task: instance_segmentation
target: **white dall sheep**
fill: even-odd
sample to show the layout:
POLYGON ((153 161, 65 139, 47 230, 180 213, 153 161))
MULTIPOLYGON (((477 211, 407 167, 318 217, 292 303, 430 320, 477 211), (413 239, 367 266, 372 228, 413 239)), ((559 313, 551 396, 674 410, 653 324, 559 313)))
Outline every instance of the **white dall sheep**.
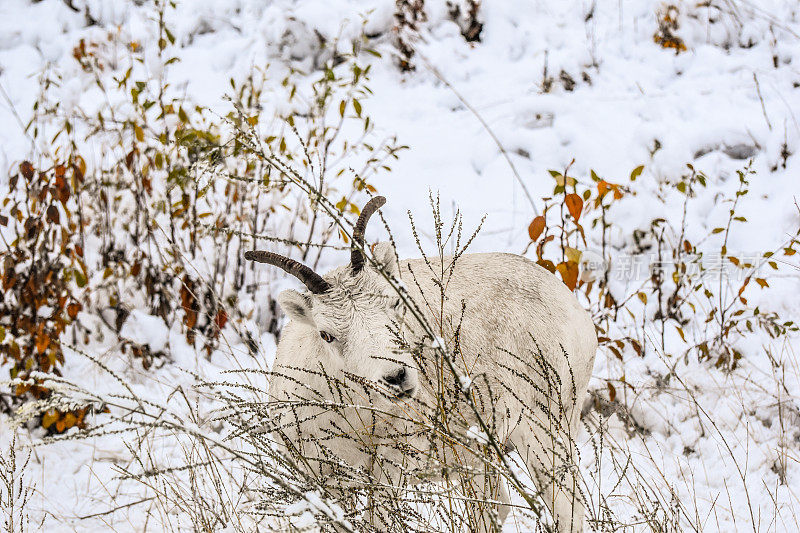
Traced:
MULTIPOLYGON (((245 258, 278 266, 301 280, 309 291, 284 290, 277 299, 290 321, 281 332, 269 393, 271 400, 285 405, 276 410, 284 442, 324 480, 343 461, 354 468, 372 469, 373 480, 394 486, 417 482, 410 473, 435 456, 440 465, 450 461, 465 462, 458 450, 432 450, 431 425, 421 424, 422 432, 410 430, 415 418, 430 420, 431 412, 442 408, 443 357, 449 357, 460 376, 449 375, 449 383, 459 383, 475 400, 457 403, 465 437, 456 446, 487 444, 487 434, 479 429, 491 428, 492 441, 507 450, 514 447, 525 461, 559 531, 582 531, 584 516, 572 446, 597 349, 597 338, 591 318, 564 284, 547 270, 523 257, 504 253, 464 254, 454 261, 451 257, 397 261, 393 248, 387 244, 376 245, 371 262, 364 255, 364 232, 368 219, 386 200, 376 196, 365 207, 354 229, 351 263, 322 276, 294 260, 265 251, 247 252, 245 258), (345 402, 345 396, 330 383, 358 383, 348 401, 361 405, 343 409, 330 407, 345 402), (441 356, 439 334, 456 344, 450 355, 441 356), (405 439, 405 457, 400 457, 391 439, 405 439), (375 455, 388 459, 377 469, 375 455), (392 412, 404 414, 393 421, 392 412)), ((479 529, 494 530, 509 508, 502 506, 479 519, 479 529)), ((501 485, 487 483, 503 502, 509 500, 501 485)), ((392 526, 381 521, 382 530, 392 526)))

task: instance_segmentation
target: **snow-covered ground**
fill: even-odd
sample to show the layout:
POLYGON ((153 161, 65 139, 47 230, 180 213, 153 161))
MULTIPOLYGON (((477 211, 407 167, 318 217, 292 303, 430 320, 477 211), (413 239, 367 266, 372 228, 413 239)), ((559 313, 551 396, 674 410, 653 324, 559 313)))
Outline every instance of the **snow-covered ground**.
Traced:
MULTIPOLYGON (((522 252, 529 243, 528 225, 556 184, 548 171, 570 168, 570 174, 588 185, 590 170, 610 182, 627 183, 634 167, 645 166, 632 195, 609 212, 609 242, 622 254, 631 252, 633 230, 646 230, 658 216, 681 223, 683 196, 664 188, 686 174, 687 162, 710 178, 686 212, 686 239, 712 251, 720 245, 706 235, 727 223, 730 205, 720 199, 734 196, 739 183, 735 173, 753 159, 749 190, 736 212, 748 220, 729 236, 726 250, 745 258, 781 248, 800 227, 800 161, 800 4, 792 0, 677 2, 678 35, 688 48, 679 54, 654 42, 663 2, 646 0, 483 2, 481 42, 467 43, 443 1, 426 1, 427 18, 415 39, 415 71, 403 74, 395 64, 393 1, 368 0, 232 1, 182 0, 169 14, 180 61, 171 67, 172 87, 222 115, 228 112, 229 79, 243 80, 254 67, 295 68, 308 72, 327 57, 318 37, 347 43, 365 32, 382 57, 371 57, 371 96, 362 102, 381 136, 393 136, 408 147, 393 167, 370 182, 389 200, 383 210, 402 256, 419 255, 405 212, 412 210, 423 228, 430 227, 429 190, 440 195, 445 215, 459 207, 469 229, 489 215, 471 251, 522 252)), ((689 531, 796 531, 800 507, 800 364, 795 349, 797 335, 773 339, 762 333, 737 340, 743 358, 734 372, 651 348, 642 356, 627 348, 621 360, 605 348, 598 355, 591 388, 607 396, 607 381, 616 384, 618 399, 638 426, 633 432, 619 413, 603 412, 609 449, 595 454, 586 430, 581 437, 582 470, 597 509, 607 507, 634 530, 649 530, 655 521, 689 531), (626 481, 615 487, 624 470, 626 481)), ((0 14, 0 194, 19 160, 36 157, 24 128, 38 93, 38 74, 48 67, 66 73, 60 92, 62 105, 93 109, 92 80, 82 77, 71 51, 79 41, 118 31, 145 48, 146 69, 156 69, 157 27, 151 2, 86 0, 2 0, 0 14)), ((119 435, 107 435, 88 441, 68 441, 34 449, 25 480, 37 487, 28 507, 31 521, 49 531, 142 530, 151 519, 149 494, 141 484, 117 482, 119 464, 129 468, 130 456, 119 435)), ((159 402, 192 371, 212 380, 228 368, 267 368, 274 353, 274 338, 265 333, 259 337, 260 360, 252 359, 241 343, 215 352, 209 360, 187 344, 179 327, 135 311, 121 334, 171 354, 165 366, 145 371, 118 353, 117 338, 94 342, 92 355, 127 378, 136 392, 159 402)), ((777 312, 785 321, 798 319, 800 287, 796 256, 788 256, 767 289, 751 293, 749 306, 777 312)), ((111 394, 120 387, 86 357, 69 353, 63 375, 92 391, 111 394)), ((645 339, 661 335, 652 324, 622 324, 645 339)), ((263 106, 279 106, 268 95, 280 88, 281 76, 268 77, 263 106)), ((10 420, 0 417, 0 450, 6 451, 11 441, 10 420)), ((613 288, 624 298, 642 278, 619 280, 613 288)), ((41 434, 19 428, 18 445, 35 443, 41 434)), ((178 442, 163 442, 160 454, 185 456, 178 442)), ((322 267, 345 261, 344 252, 323 255, 322 267)), ((527 530, 532 524, 524 520, 507 523, 505 531, 527 530)), ((598 232, 588 229, 588 249, 599 249, 598 232)), ((666 345, 675 347, 681 338, 670 329, 666 345)), ((686 331, 706 318, 699 309, 686 331)), ((368 237, 378 240, 383 232, 376 223, 368 237)), ((176 515, 172 528, 191 527, 176 515)), ((432 246, 432 235, 423 231, 423 246, 432 246)))

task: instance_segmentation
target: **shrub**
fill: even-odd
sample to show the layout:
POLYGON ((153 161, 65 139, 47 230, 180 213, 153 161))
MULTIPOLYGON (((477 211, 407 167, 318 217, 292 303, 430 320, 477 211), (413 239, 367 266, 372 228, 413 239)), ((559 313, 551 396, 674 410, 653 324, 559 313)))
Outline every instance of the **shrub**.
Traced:
MULTIPOLYGON (((243 261, 244 250, 264 241, 296 251, 302 259, 317 265, 324 250, 342 237, 334 225, 321 225, 320 201, 336 196, 329 208, 336 212, 359 213, 354 199, 376 189, 369 183, 375 174, 391 171, 391 162, 404 148, 392 137, 380 138, 362 104, 369 96, 369 67, 364 58, 377 53, 355 41, 348 51, 343 43, 329 43, 335 51, 319 71, 306 74, 291 69, 283 75, 281 97, 289 111, 272 117, 272 108, 262 105, 264 80, 273 73, 257 68, 244 81, 231 80, 231 112, 222 117, 172 90, 169 67, 179 61, 174 36, 167 23, 171 3, 156 4, 159 76, 144 68, 144 49, 120 32, 77 43, 72 55, 77 64, 75 75, 93 81, 92 100, 107 103, 94 110, 63 108, 58 89, 68 74, 50 70, 42 73, 42 90, 34 106, 30 135, 47 149, 36 156, 37 164, 23 162, 3 203, 4 249, 0 253, 4 294, 0 311, 0 350, 15 382, 5 410, 26 399, 46 399, 49 390, 41 384, 43 374, 56 373, 63 358, 62 342, 77 344, 118 336, 132 309, 145 310, 168 324, 181 323, 187 342, 211 355, 226 328, 253 343, 247 326, 253 319, 252 295, 257 285, 274 274, 257 272, 243 261), (355 140, 345 137, 342 129, 358 125, 361 136, 355 140)), ((119 348, 141 362, 145 370, 170 354, 121 337, 119 348)), ((52 408, 40 423, 58 432, 83 422, 84 410, 57 414, 52 408)), ((262 320, 276 332, 275 301, 269 298, 262 320)))

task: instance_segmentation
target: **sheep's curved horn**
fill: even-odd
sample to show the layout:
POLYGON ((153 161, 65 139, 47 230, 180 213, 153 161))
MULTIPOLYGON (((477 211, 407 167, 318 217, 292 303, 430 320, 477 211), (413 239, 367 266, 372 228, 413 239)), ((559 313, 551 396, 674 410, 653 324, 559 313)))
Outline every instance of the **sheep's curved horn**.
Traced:
POLYGON ((351 261, 350 263, 353 274, 356 274, 362 270, 365 262, 365 256, 363 252, 366 226, 371 216, 381 207, 385 204, 386 198, 382 196, 375 196, 364 207, 355 225, 351 247, 351 261))
POLYGON ((320 294, 328 291, 331 287, 329 283, 307 266, 299 262, 275 253, 264 251, 247 251, 245 254, 245 259, 268 264, 279 267, 288 273, 296 277, 314 294, 320 294))

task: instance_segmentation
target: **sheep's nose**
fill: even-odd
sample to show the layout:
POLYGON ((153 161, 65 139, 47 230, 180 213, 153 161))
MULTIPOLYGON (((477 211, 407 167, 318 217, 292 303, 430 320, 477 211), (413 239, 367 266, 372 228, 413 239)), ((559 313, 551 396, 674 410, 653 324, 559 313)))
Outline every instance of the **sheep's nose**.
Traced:
POLYGON ((404 383, 406 379, 407 372, 405 367, 402 367, 393 373, 385 375, 384 380, 387 384, 398 387, 403 388, 404 383))

